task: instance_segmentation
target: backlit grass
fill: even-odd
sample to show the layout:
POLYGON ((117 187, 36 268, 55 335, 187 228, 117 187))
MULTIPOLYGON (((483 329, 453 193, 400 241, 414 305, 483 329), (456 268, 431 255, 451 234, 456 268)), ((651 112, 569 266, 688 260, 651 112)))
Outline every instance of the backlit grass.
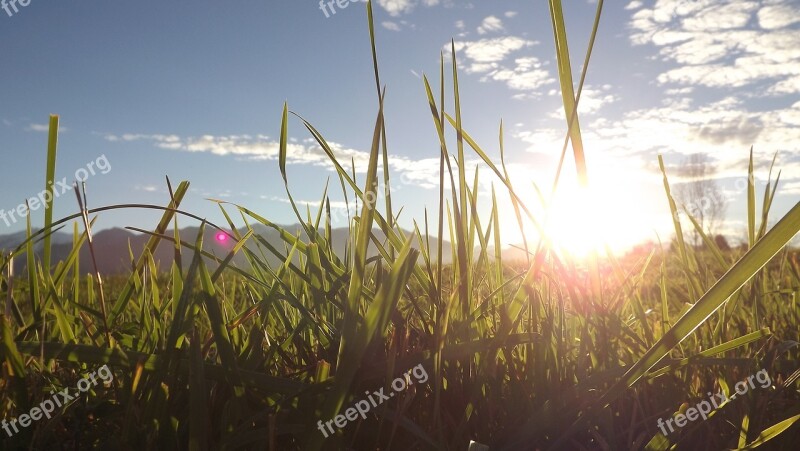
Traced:
MULTIPOLYGON (((530 255, 510 262, 502 258, 498 199, 510 197, 521 229, 546 230, 547 218, 533 215, 535 200, 520 197, 503 161, 490 158, 494 147, 476 142, 461 124, 468 111, 461 111, 456 52, 448 68, 443 57, 437 80, 423 79, 428 101, 419 111, 431 115, 431 139, 441 158, 439 204, 409 230, 399 227, 393 206, 377 52, 373 51, 377 93, 368 171, 364 180, 355 180, 348 161, 339 161, 320 130, 284 106, 281 128, 280 172, 286 182, 287 137, 302 126, 329 156, 344 195, 359 207, 344 254, 335 252, 327 191, 318 210, 307 215, 293 203, 299 228, 284 228, 244 206, 217 202, 227 222, 219 225, 203 222, 197 236, 180 236, 179 226, 198 224, 199 217, 180 209, 190 184, 170 185, 165 205, 119 205, 87 210, 57 221, 49 215, 38 233, 28 221, 29 241, 0 260, 5 314, 2 319, 0 417, 10 420, 28 412, 51 392, 73 386, 82 376, 106 363, 115 373, 112 387, 97 388, 10 438, 0 431, 3 448, 206 449, 466 449, 471 439, 497 449, 667 449, 673 445, 686 449, 742 448, 760 443, 788 447, 798 439, 799 397, 800 258, 785 246, 800 229, 800 203, 776 224, 767 228, 768 211, 779 183, 768 183, 764 194, 754 192, 752 156, 748 176, 748 244, 724 251, 697 226, 704 245, 695 248, 683 240, 682 222, 675 220, 675 241, 619 257, 592 251, 583 259, 565 257, 537 233, 525 237, 530 255), (104 279, 92 268, 78 267, 78 249, 90 245, 93 217, 119 207, 161 210, 163 217, 149 232, 150 242, 131 261, 131 274, 104 279), (769 372, 775 386, 754 391, 666 438, 659 433, 655 421, 732 385, 763 367, 769 372), (425 385, 415 385, 326 440, 316 426, 420 363, 431 377, 425 385), (74 250, 66 261, 50 261, 48 233, 72 226, 74 250), (203 241, 206 228, 228 232, 234 243, 228 256, 214 256, 203 241), (492 177, 495 186, 488 216, 479 216, 479 177, 492 177), (169 268, 157 268, 152 256, 157 245, 174 248, 175 260, 169 268), (279 248, 254 232, 255 223, 278 231, 284 244, 279 248), (468 155, 477 155, 484 163, 473 181, 466 177, 468 155), (27 273, 9 277, 10 258, 27 260, 27 273), (234 254, 243 254, 249 264, 239 268, 230 263, 234 254), (34 241, 45 240, 42 259, 33 252, 34 241), (452 255, 444 256, 442 239, 452 244, 452 255)), ((577 90, 573 86, 560 0, 549 1, 566 116, 564 152, 571 146, 580 178, 586 178, 577 111, 591 56, 586 54, 577 90)), ((52 118, 46 180, 54 179, 58 119, 52 118)), ((666 204, 678 215, 662 160, 666 204)), ((376 49, 371 7, 367 6, 372 49, 376 49)), ((504 153, 501 125, 498 153, 504 153)))

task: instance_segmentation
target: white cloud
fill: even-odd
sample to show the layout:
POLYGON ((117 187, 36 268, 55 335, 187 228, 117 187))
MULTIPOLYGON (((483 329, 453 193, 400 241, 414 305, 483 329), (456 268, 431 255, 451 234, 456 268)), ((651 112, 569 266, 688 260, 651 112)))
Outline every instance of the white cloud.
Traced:
MULTIPOLYGON (((800 154, 800 102, 779 110, 754 112, 748 111, 744 102, 731 96, 702 106, 696 106, 688 99, 668 101, 661 107, 637 110, 625 114, 618 121, 603 117, 582 123, 583 140, 587 155, 598 154, 622 157, 647 158, 642 162, 654 172, 655 153, 684 154, 705 153, 721 162, 719 177, 740 177, 746 168, 746 159, 751 145, 754 146, 755 161, 768 165, 776 151, 789 156, 800 154)), ((530 145, 529 152, 551 154, 559 152, 563 143, 565 129, 544 128, 517 132, 515 136, 530 145)), ((784 170, 784 174, 800 173, 800 161, 778 163, 775 168, 784 170)), ((560 117, 562 124, 567 123, 562 112, 560 117)))
POLYGON ((763 29, 774 29, 783 28, 794 24, 800 22, 800 8, 785 3, 765 6, 759 10, 757 15, 759 24, 763 29))
MULTIPOLYGON (((555 82, 548 72, 537 58, 529 56, 516 58, 512 61, 504 61, 514 53, 539 43, 512 36, 495 38, 486 38, 475 41, 455 41, 455 50, 463 54, 462 60, 466 73, 476 73, 482 75, 481 81, 498 81, 503 82, 511 89, 521 91, 528 91, 528 94, 517 94, 513 98, 527 98, 531 92, 544 85, 555 82)), ((444 45, 444 51, 448 52, 450 46, 444 45)))
POLYGON ((644 5, 643 4, 641 1, 635 0, 633 1, 631 1, 625 8, 625 9, 630 10, 637 9, 644 5))
MULTIPOLYGON (((378 5, 382 7, 391 16, 395 17, 410 13, 414 10, 417 5, 420 4, 426 7, 438 6, 442 2, 439 0, 377 0, 378 5)), ((446 1, 445 6, 449 3, 446 1)))
POLYGON ((548 71, 541 68, 541 64, 537 58, 533 57, 524 57, 515 60, 515 66, 510 69, 500 68, 492 71, 483 78, 506 82, 509 88, 516 90, 529 91, 533 91, 540 87, 555 82, 548 71))
MULTIPOLYGON (((476 41, 459 41, 455 42, 455 48, 457 52, 463 51, 467 59, 479 64, 494 63, 502 62, 510 53, 535 44, 536 42, 523 39, 518 37, 509 36, 499 38, 483 39, 476 41)), ((448 44, 443 47, 446 52, 451 48, 448 44)))
POLYGON ((597 112, 606 105, 613 103, 620 99, 610 92, 611 86, 609 85, 604 85, 597 88, 587 86, 582 90, 578 108, 579 113, 588 114, 592 114, 597 112))
POLYGON ((392 16, 398 16, 412 11, 414 7, 414 2, 411 0, 377 0, 377 3, 392 16))
POLYGON ((778 82, 769 89, 768 93, 777 95, 784 94, 792 94, 800 92, 800 75, 796 75, 792 77, 778 82))
POLYGON ((481 25, 477 28, 478 34, 485 34, 491 32, 499 32, 504 30, 504 27, 501 19, 500 19, 495 16, 488 16, 483 20, 481 25))
MULTIPOLYGON (((31 123, 25 127, 25 131, 37 132, 44 133, 49 133, 49 124, 43 124, 31 123)), ((58 129, 61 133, 69 131, 69 129, 60 125, 58 129)), ((6 125, 10 125, 10 123, 6 123, 6 125)))
POLYGON ((747 24, 751 17, 754 11, 758 9, 758 3, 738 0, 738 1, 709 7, 701 10, 691 16, 687 17, 682 20, 682 25, 685 30, 702 32, 706 33, 721 30, 741 28, 747 24))
POLYGON ((512 18, 518 15, 519 14, 515 11, 508 11, 504 13, 504 16, 508 18, 512 18))
POLYGON ((690 94, 694 91, 694 87, 688 86, 690 87, 685 87, 668 89, 664 92, 668 96, 674 96, 690 94))
POLYGON ((385 29, 392 31, 400 31, 401 29, 400 25, 394 22, 388 21, 384 21, 383 20, 382 25, 385 29))
POLYGON ((800 195, 800 179, 794 179, 790 181, 784 181, 778 192, 785 195, 800 195))
POLYGON ((44 132, 48 132, 49 130, 49 125, 47 124, 38 124, 32 123, 27 126, 25 130, 27 131, 44 132))
MULTIPOLYGON (((606 85, 597 87, 587 86, 582 89, 578 109, 579 114, 583 116, 595 114, 605 106, 619 100, 618 97, 610 92, 612 86, 606 85)), ((558 119, 566 120, 563 106, 558 108, 557 112, 551 116, 558 119)))
MULTIPOLYGON (((124 134, 120 135, 108 134, 103 137, 110 142, 130 142, 143 141, 152 143, 155 147, 168 150, 196 153, 209 153, 220 156, 234 156, 254 160, 270 161, 279 159, 279 142, 264 135, 235 135, 219 136, 209 135, 182 138, 176 135, 152 134, 124 134)), ((419 187, 430 188, 438 185, 439 158, 415 160, 399 155, 389 155, 390 167, 401 180, 419 187)), ((311 165, 333 170, 333 166, 324 150, 313 139, 309 138, 299 142, 287 143, 287 164, 311 165)), ((354 160, 356 172, 363 173, 367 170, 369 159, 369 152, 349 148, 334 142, 328 142, 337 160, 349 162, 354 160)))
MULTIPOLYGON (((664 61, 675 63, 673 67, 662 72, 657 79, 659 83, 732 89, 760 85, 757 90, 747 94, 764 95, 800 94, 800 31, 787 27, 800 21, 800 9, 779 1, 763 6, 753 1, 729 0, 660 0, 651 7, 634 11, 630 22, 632 33, 630 39, 634 45, 655 45, 664 61), (756 22, 762 29, 755 28, 756 22)), ((637 9, 639 5, 632 1, 628 9, 637 9)))

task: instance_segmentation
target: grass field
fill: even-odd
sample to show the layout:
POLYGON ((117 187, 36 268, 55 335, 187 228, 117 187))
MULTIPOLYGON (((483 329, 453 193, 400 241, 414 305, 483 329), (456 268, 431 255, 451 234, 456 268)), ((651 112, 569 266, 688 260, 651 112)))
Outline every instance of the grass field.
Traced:
MULTIPOLYGON (((695 223, 702 245, 691 246, 679 206, 673 199, 663 162, 665 197, 674 217, 675 239, 661 247, 641 248, 622 257, 599 251, 585 258, 573 258, 536 233, 526 235, 529 256, 511 261, 503 259, 498 197, 510 197, 523 233, 547 221, 536 214, 541 201, 519 197, 502 161, 488 156, 503 151, 503 128, 499 129, 499 146, 478 144, 462 126, 456 54, 435 79, 423 81, 429 102, 419 112, 431 115, 431 136, 441 148, 440 203, 408 233, 396 223, 398 208, 391 203, 381 81, 375 55, 377 103, 369 167, 365 180, 356 180, 347 161, 339 161, 320 131, 284 106, 281 128, 281 171, 284 181, 289 124, 301 124, 330 157, 342 192, 360 211, 351 221, 346 254, 334 252, 327 192, 321 196, 321 209, 307 214, 293 203, 300 227, 284 228, 244 206, 217 202, 229 223, 216 225, 203 221, 198 236, 180 236, 180 225, 197 225, 198 216, 180 209, 190 183, 170 184, 166 205, 114 206, 88 210, 57 221, 49 214, 40 232, 28 221, 29 241, 0 259, 5 314, 2 319, 0 417, 16 425, 0 433, 2 449, 468 449, 471 440, 498 450, 539 449, 751 449, 790 449, 800 438, 800 253, 785 247, 800 229, 800 202, 769 228, 769 209, 778 186, 777 175, 762 193, 755 190, 752 155, 748 171, 747 243, 724 250, 695 223), (79 248, 91 246, 93 217, 112 208, 160 209, 163 214, 143 252, 132 254, 130 274, 106 278, 77 262, 79 248), (739 382, 764 369, 771 382, 714 407, 710 414, 664 436, 657 424, 721 391, 729 398, 739 382), (393 396, 329 434, 320 432, 323 425, 382 388, 393 396), (74 251, 66 261, 51 261, 48 233, 64 227, 74 232, 74 251), (228 256, 216 257, 202 240, 205 229, 223 230, 235 244, 228 256), (37 420, 32 409, 66 388, 75 398, 37 420), (78 393, 79 382, 106 364, 114 377, 78 393), (249 228, 257 223, 279 231, 285 245, 278 249, 249 228), (175 262, 168 268, 156 267, 152 255, 157 245, 174 248, 175 262), (479 176, 493 178, 492 205, 478 206, 479 176), (404 390, 392 389, 393 381, 415 368, 424 370, 425 380, 407 377, 404 390), (467 179, 466 158, 476 156, 484 163, 473 179, 467 179), (26 274, 10 274, 10 258, 27 260, 26 274), (231 266, 233 254, 245 254, 248 266, 231 266), (452 256, 445 256, 435 237, 452 244, 452 256), (33 250, 36 241, 45 243, 41 258, 33 250), (20 417, 28 414, 36 420, 25 428, 20 417), (283 264, 266 263, 276 255, 283 264)), ((586 174, 576 109, 591 57, 587 54, 575 89, 559 0, 550 2, 566 117, 564 153, 571 148, 580 178, 586 174)), ((51 117, 47 175, 52 182, 57 154, 58 117, 51 117)), ((375 49, 372 15, 368 6, 372 44, 375 49)))

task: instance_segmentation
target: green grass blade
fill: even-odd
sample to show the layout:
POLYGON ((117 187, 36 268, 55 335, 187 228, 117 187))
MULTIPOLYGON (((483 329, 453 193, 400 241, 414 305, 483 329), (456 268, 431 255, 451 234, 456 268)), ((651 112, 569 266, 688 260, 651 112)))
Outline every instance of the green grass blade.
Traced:
POLYGON ((696 294, 703 291, 692 275, 696 270, 695 266, 689 257, 680 220, 677 206, 671 192, 662 155, 659 154, 658 159, 663 178, 663 183, 671 214, 677 242, 679 255, 683 264, 684 272, 690 289, 689 294, 690 298, 694 298, 696 294))
POLYGON ((753 158, 753 148, 751 147, 750 151, 748 167, 747 201, 747 212, 748 216, 747 220, 748 228, 749 247, 753 247, 756 240, 756 227, 755 223, 756 211, 755 184, 753 158))
MULTIPOLYGON (((27 233, 26 248, 27 263, 28 281, 30 289, 30 306, 35 324, 39 322, 44 314, 41 310, 42 306, 39 288, 39 281, 37 280, 36 261, 34 249, 34 242, 32 238, 32 228, 30 214, 28 213, 26 220, 27 233)), ((49 238, 49 234, 46 236, 49 238)))
MULTIPOLYGON (((385 198, 386 218, 389 227, 393 227, 394 223, 394 216, 392 206, 390 180, 388 151, 385 122, 381 128, 381 141, 383 172, 383 190, 385 198)), ((381 86, 376 46, 372 1, 370 0, 367 3, 368 24, 375 81, 379 104, 383 102, 381 91, 381 86)), ((390 247, 390 255, 394 256, 394 249, 390 247)))
POLYGON ((653 378, 660 376, 684 367, 703 358, 723 353, 743 346, 772 335, 768 327, 763 329, 746 335, 708 349, 674 363, 648 374, 646 377, 653 378))
POLYGON ((779 435, 791 427, 795 423, 800 420, 800 415, 795 415, 763 430, 755 440, 739 450, 751 450, 756 448, 779 435))
POLYGON ((550 0, 549 3, 555 43, 560 86, 562 94, 562 100, 567 122, 572 123, 574 114, 574 122, 570 128, 569 135, 572 142, 573 152, 578 177, 581 184, 585 186, 588 182, 587 172, 579 119, 576 110, 575 96, 570 59, 567 41, 567 34, 562 11, 561 0, 550 0))
POLYGON ((288 104, 286 101, 283 108, 281 123, 279 151, 279 166, 281 174, 285 183, 287 183, 286 167, 288 134, 288 104))
MULTIPOLYGON (((46 193, 45 200, 45 211, 44 230, 50 230, 53 222, 54 186, 57 155, 57 151, 59 120, 59 116, 51 114, 49 122, 48 147, 47 154, 47 164, 45 186, 46 193)), ((45 270, 49 270, 51 262, 51 237, 49 234, 44 237, 43 264, 45 270)))

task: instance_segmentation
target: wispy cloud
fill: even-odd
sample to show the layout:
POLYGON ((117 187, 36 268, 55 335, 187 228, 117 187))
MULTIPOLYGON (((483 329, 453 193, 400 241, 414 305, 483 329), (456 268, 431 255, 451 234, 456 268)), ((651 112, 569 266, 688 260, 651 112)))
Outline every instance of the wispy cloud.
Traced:
POLYGON ((401 27, 398 23, 390 21, 384 21, 380 24, 386 29, 392 31, 401 31, 401 27))
MULTIPOLYGON (((457 41, 454 48, 463 55, 463 65, 467 73, 482 74, 482 82, 497 81, 505 83, 510 89, 526 92, 514 97, 529 96, 539 88, 556 81, 538 58, 531 56, 520 56, 508 61, 513 54, 521 50, 538 44, 538 42, 528 40, 513 36, 488 38, 472 41, 457 41)), ((444 45, 444 52, 448 52, 450 46, 444 45)))
MULTIPOLYGON (((377 0, 377 4, 381 7, 391 16, 395 17, 410 13, 419 5, 430 7, 438 5, 442 2, 439 0, 377 0)), ((446 5, 450 2, 449 0, 444 2, 446 5)))
POLYGON ((29 124, 25 129, 26 131, 43 132, 48 132, 49 130, 49 125, 47 124, 38 124, 32 123, 34 124, 29 124))
MULTIPOLYGON (((597 87, 586 85, 582 91, 578 109, 579 113, 583 115, 593 115, 597 113, 605 106, 618 101, 619 97, 612 92, 612 86, 607 84, 597 87)), ((562 105, 550 116, 560 120, 565 120, 566 116, 562 105)), ((555 95, 560 95, 560 91, 554 89, 548 94, 555 95)))
MULTIPOLYGON (((769 164, 776 150, 785 156, 777 165, 785 174, 800 173, 800 162, 785 157, 800 153, 800 101, 786 108, 767 112, 749 112, 744 102, 733 97, 727 97, 722 100, 699 106, 688 99, 666 100, 661 107, 636 110, 624 114, 622 118, 615 120, 602 117, 583 123, 583 140, 587 155, 605 155, 638 159, 642 167, 651 172, 658 172, 654 164, 657 153, 685 155, 703 152, 720 162, 719 178, 739 177, 746 168, 746 161, 750 146, 754 146, 755 160, 763 165, 769 164)), ((520 129, 514 136, 530 145, 528 150, 538 154, 557 155, 564 143, 564 130, 560 128, 543 128, 531 130, 520 129)))
POLYGON ((484 18, 481 25, 477 28, 477 32, 482 35, 492 32, 499 32, 504 30, 504 26, 502 20, 494 16, 489 16, 484 18))
MULTIPOLYGON (((483 65, 501 62, 510 54, 521 49, 535 45, 537 42, 511 36, 505 37, 483 39, 475 41, 457 41, 455 44, 456 51, 463 51, 467 59, 474 64, 483 65)), ((466 69, 476 72, 483 71, 484 66, 479 66, 478 71, 471 66, 466 69)), ((449 45, 445 45, 444 49, 449 51, 449 45)))
POLYGON ((625 7, 626 10, 637 9, 644 5, 643 4, 641 1, 636 0, 632 1, 625 7))
POLYGON ((790 181, 785 181, 781 188, 780 192, 784 194, 796 195, 800 195, 800 179, 794 179, 790 181))
POLYGON ((661 0, 652 7, 642 8, 641 2, 632 2, 627 6, 634 11, 630 24, 632 29, 631 40, 634 45, 656 45, 663 61, 677 64, 658 75, 658 83, 719 88, 757 87, 756 95, 780 95, 800 93, 800 30, 791 26, 800 22, 800 6, 790 1, 772 1, 763 7, 759 2, 734 0, 720 1, 699 1, 661 0))
MULTIPOLYGON (((24 131, 34 132, 45 133, 49 132, 49 124, 30 123, 25 127, 24 131)), ((66 132, 70 130, 64 126, 59 126, 59 132, 66 132)), ((4 123, 10 127, 11 123, 4 120, 4 123)))
POLYGON ((800 7, 786 3, 779 3, 763 6, 758 12, 757 17, 760 26, 765 29, 781 29, 800 22, 800 7))
MULTIPOLYGON (((658 69, 653 81, 663 89, 664 99, 660 106, 629 111, 620 118, 600 117, 582 124, 587 155, 594 152, 639 158, 643 167, 654 172, 655 153, 670 154, 677 159, 692 153, 705 153, 720 162, 719 178, 742 176, 750 146, 754 146, 755 158, 763 166, 770 162, 775 152, 779 152, 778 166, 785 174, 800 173, 800 162, 785 157, 800 153, 800 103, 795 98, 786 103, 787 95, 800 95, 800 6, 797 2, 782 0, 757 1, 709 0, 690 1, 660 0, 656 3, 632 1, 625 8, 630 11, 630 42, 636 46, 651 46, 661 64, 651 66, 658 69), (753 103, 754 96, 764 99, 753 103)), ((563 133, 544 130, 521 132, 519 138, 530 143, 533 151, 563 145, 563 133)), ((589 91, 588 108, 584 113, 592 113, 592 98, 598 97, 589 91)), ((607 104, 601 97, 600 108, 607 104)))
POLYGON ((542 68, 542 64, 536 57, 525 57, 523 58, 517 58, 514 62, 514 66, 509 68, 500 68, 491 71, 481 80, 484 81, 490 79, 505 82, 509 88, 514 90, 532 92, 540 87, 555 82, 548 71, 542 68))
POLYGON ((392 16, 398 16, 402 14, 411 12, 415 6, 415 2, 411 0, 378 0, 377 3, 392 16))
MULTIPOLYGON (((280 147, 279 142, 265 135, 227 135, 223 136, 207 135, 185 138, 169 134, 107 134, 103 137, 110 142, 118 143, 144 141, 152 143, 156 148, 193 153, 209 153, 220 156, 233 156, 252 160, 269 161, 278 160, 280 147)), ((438 187, 439 158, 415 160, 401 155, 391 155, 389 159, 391 169, 396 172, 401 181, 424 188, 438 187)), ((330 170, 334 169, 326 153, 313 139, 309 138, 299 142, 295 140, 287 144, 287 164, 320 166, 330 170)), ((336 142, 328 142, 334 154, 339 161, 354 162, 357 173, 366 172, 369 160, 369 152, 349 148, 336 142)))

